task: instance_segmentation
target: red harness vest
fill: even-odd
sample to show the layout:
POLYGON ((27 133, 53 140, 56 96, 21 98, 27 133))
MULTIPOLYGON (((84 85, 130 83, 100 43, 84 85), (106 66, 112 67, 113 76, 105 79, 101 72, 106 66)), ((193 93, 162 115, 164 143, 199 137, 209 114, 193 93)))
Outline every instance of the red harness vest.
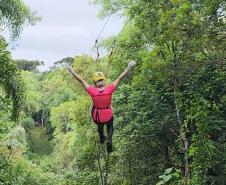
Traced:
POLYGON ((87 88, 87 92, 89 93, 92 98, 93 102, 92 116, 95 123, 103 124, 108 122, 108 121, 112 119, 113 115, 112 106, 111 108, 112 95, 116 88, 113 84, 109 84, 103 91, 100 92, 97 88, 90 86, 87 88))

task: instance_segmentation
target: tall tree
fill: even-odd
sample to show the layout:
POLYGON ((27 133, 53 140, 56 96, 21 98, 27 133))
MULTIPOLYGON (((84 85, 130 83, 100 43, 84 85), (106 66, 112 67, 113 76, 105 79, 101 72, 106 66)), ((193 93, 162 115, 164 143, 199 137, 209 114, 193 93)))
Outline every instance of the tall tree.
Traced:
POLYGON ((12 63, 9 51, 6 49, 7 45, 3 39, 0 39, 0 86, 4 91, 5 93, 6 94, 1 97, 1 100, 8 99, 12 99, 13 103, 12 116, 13 119, 17 119, 19 111, 20 105, 21 107, 23 92, 23 87, 20 74, 19 73, 17 70, 16 66, 12 63))
MULTIPOLYGON (((13 112, 12 114, 14 119, 16 119, 18 115, 18 110, 20 106, 21 102, 22 90, 22 86, 20 81, 20 77, 17 70, 15 65, 13 63, 12 65, 12 60, 10 54, 10 53, 7 49, 7 44, 2 36, 0 36, 0 62, 1 60, 0 67, 1 72, 0 75, 0 83, 1 87, 5 90, 6 94, 6 97, 11 97, 13 101, 13 112)), ((11 38, 15 38, 18 37, 20 32, 22 28, 25 23, 34 23, 37 19, 27 6, 24 4, 22 0, 16 1, 18 0, 8 0, 10 1, 1 0, 0 3, 0 15, 1 13, 0 20, 0 33, 6 29, 10 30, 11 38)))
POLYGON ((6 29, 10 31, 12 39, 13 38, 18 37, 20 33, 22 28, 26 23, 30 24, 34 24, 37 20, 40 20, 40 17, 35 16, 35 12, 31 12, 31 10, 24 4, 23 0, 1 0, 0 3, 0 14, 1 12, 0 21, 0 33, 6 29))
POLYGON ((40 66, 45 64, 44 63, 43 61, 33 60, 29 60, 21 59, 19 60, 14 60, 14 61, 19 69, 26 71, 31 71, 38 72, 38 68, 36 68, 40 66))

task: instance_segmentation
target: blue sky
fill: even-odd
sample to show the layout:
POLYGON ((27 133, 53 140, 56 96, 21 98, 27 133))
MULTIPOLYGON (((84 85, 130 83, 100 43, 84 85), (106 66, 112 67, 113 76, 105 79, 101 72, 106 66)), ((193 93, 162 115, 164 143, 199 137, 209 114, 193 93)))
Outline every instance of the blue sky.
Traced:
MULTIPOLYGON (((106 19, 101 20, 101 19, 97 17, 100 7, 90 4, 89 0, 66 0, 62 1, 56 0, 23 0, 33 11, 37 11, 38 15, 42 16, 42 21, 33 26, 25 27, 22 32, 20 38, 15 45, 16 45, 15 50, 12 51, 13 58, 18 59, 25 59, 40 60, 45 62, 45 66, 40 70, 45 70, 56 61, 69 56, 73 56, 84 53, 89 53, 90 49, 93 45, 104 24, 106 19)), ((122 28, 122 20, 118 17, 114 16, 109 19, 101 38, 105 38, 114 34, 117 34, 122 28)))

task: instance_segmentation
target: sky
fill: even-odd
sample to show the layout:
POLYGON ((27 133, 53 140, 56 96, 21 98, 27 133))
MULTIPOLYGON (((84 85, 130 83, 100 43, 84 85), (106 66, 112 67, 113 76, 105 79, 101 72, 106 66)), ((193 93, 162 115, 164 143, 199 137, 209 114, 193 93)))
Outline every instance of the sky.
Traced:
MULTIPOLYGON (((39 70, 47 70, 54 62, 66 57, 71 57, 85 53, 95 55, 92 51, 90 51, 106 20, 106 19, 97 18, 100 7, 95 5, 91 4, 89 0, 66 0, 62 1, 56 0, 24 0, 25 4, 29 6, 33 11, 37 11, 37 14, 43 19, 34 26, 24 27, 23 31, 20 36, 20 38, 14 45, 15 49, 11 52, 14 59, 24 59, 44 61, 45 65, 39 70)), ((109 20, 100 39, 119 33, 122 28, 123 22, 118 16, 112 16, 109 20)))

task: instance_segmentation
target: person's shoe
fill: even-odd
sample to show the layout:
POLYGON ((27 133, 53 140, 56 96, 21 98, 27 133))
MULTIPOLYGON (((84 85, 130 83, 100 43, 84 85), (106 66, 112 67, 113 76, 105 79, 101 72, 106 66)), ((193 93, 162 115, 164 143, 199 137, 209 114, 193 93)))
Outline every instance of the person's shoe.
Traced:
POLYGON ((103 144, 105 142, 106 138, 106 136, 102 136, 101 138, 100 136, 100 143, 103 144))
POLYGON ((107 143, 107 152, 110 153, 112 152, 112 143, 107 143))

